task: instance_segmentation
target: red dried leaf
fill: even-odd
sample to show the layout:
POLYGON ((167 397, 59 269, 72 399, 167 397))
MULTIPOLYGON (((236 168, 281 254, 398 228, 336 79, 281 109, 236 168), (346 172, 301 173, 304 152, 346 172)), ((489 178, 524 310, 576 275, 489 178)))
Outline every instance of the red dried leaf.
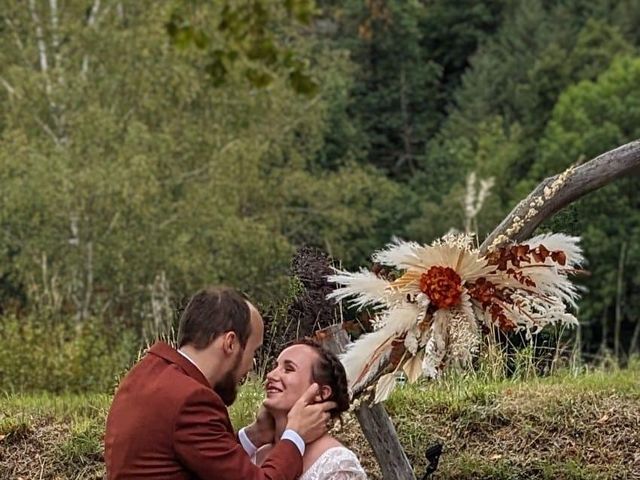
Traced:
POLYGON ((557 263, 563 266, 566 264, 566 259, 567 261, 566 254, 562 251, 556 251, 551 254, 552 259, 557 263))

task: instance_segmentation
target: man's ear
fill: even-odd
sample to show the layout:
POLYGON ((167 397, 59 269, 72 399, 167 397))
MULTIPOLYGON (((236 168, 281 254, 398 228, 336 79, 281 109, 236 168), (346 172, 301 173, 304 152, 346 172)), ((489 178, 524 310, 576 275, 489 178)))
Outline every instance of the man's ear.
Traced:
POLYGON ((225 333, 224 332, 222 345, 223 347, 223 351, 227 354, 233 354, 239 347, 239 343, 236 335, 234 331, 229 331, 225 333))

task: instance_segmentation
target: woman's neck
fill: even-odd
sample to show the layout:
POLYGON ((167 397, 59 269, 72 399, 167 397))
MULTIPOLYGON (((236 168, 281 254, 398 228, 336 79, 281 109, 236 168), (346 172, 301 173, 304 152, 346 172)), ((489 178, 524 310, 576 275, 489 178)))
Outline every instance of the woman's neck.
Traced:
MULTIPOLYGON (((286 429, 288 418, 286 413, 278 413, 274 415, 275 424, 275 428, 274 435, 275 443, 279 442, 282 435, 286 429)), ((312 444, 317 442, 318 438, 317 440, 306 445, 308 446, 312 444)), ((321 437, 319 438, 324 438, 324 435, 321 437)))
POLYGON ((275 434, 274 438, 276 443, 279 441, 286 428, 288 418, 286 413, 278 413, 274 414, 275 426, 275 434))

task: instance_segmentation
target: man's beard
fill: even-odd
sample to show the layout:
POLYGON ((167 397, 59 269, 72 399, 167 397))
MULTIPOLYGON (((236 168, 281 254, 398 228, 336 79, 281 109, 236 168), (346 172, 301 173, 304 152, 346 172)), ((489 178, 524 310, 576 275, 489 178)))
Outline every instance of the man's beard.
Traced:
POLYGON ((237 397, 238 389, 237 369, 238 371, 242 358, 242 354, 239 354, 234 365, 216 384, 213 389, 220 397, 226 406, 231 406, 237 397))

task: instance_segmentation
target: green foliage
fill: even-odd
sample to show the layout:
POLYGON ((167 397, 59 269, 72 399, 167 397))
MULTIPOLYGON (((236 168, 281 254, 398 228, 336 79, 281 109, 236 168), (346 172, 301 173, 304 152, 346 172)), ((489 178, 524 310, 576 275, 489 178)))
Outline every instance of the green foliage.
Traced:
MULTIPOLYGON (((398 199, 397 188, 373 169, 346 166, 331 174, 317 175, 316 155, 323 147, 331 96, 338 93, 350 64, 342 53, 329 51, 313 39, 292 36, 291 43, 302 52, 313 52, 324 97, 306 98, 292 93, 286 76, 276 75, 268 89, 256 89, 242 80, 243 72, 231 70, 226 84, 217 88, 199 73, 197 51, 167 49, 161 25, 167 10, 150 1, 145 9, 124 9, 124 21, 116 10, 103 11, 91 45, 82 37, 87 27, 79 23, 78 10, 66 9, 58 23, 76 33, 59 51, 60 63, 51 68, 63 80, 48 84, 39 69, 16 52, 2 52, 9 68, 2 76, 12 90, 4 100, 2 143, 0 150, 0 176, 3 186, 0 208, 3 296, 19 300, 28 309, 44 303, 81 321, 91 315, 104 315, 138 329, 155 315, 150 299, 157 297, 159 278, 167 279, 162 293, 170 306, 207 283, 227 283, 245 290, 261 305, 277 302, 287 284, 286 273, 290 256, 300 241, 327 246, 348 259, 362 259, 373 245, 380 245, 390 237, 393 226, 384 222, 394 214, 387 201, 398 199), (321 210, 293 216, 291 212, 308 203, 321 210), (377 190, 386 192, 378 202, 377 190)), ((32 18, 16 5, 9 13, 14 26, 34 27, 32 18)), ((19 38, 37 59, 37 41, 32 37, 19 38)), ((6 42, 16 42, 11 28, 3 33, 6 42)), ((217 7, 198 6, 211 16, 217 7)))
POLYGON ((119 376, 133 363, 137 342, 131 332, 123 331, 118 327, 107 327, 94 318, 79 326, 67 325, 52 318, 44 322, 42 318, 24 318, 18 319, 12 316, 5 316, 0 319, 0 347, 3 353, 0 363, 0 390, 8 392, 34 391, 65 392, 111 392, 117 384, 119 376))
POLYGON ((103 452, 103 441, 102 436, 104 429, 103 419, 98 418, 89 418, 85 419, 77 420, 72 423, 70 432, 68 437, 59 447, 61 461, 65 463, 74 465, 78 468, 97 459, 101 459, 103 452))
MULTIPOLYGON (((247 292, 264 309, 283 309, 290 296, 287 274, 292 253, 303 244, 321 247, 348 269, 367 264, 370 253, 397 235, 427 243, 451 229, 469 227, 464 211, 465 183, 470 172, 496 183, 472 223, 481 240, 539 180, 582 158, 588 158, 640 136, 638 106, 638 0, 542 1, 426 1, 195 0, 118 2, 114 4, 68 0, 56 10, 54 2, 4 1, 0 21, 0 311, 11 347, 31 341, 34 353, 5 368, 8 388, 49 388, 37 366, 50 347, 36 348, 49 330, 63 358, 92 365, 94 379, 83 369, 54 376, 51 389, 107 389, 121 361, 95 362, 78 331, 97 338, 102 326, 140 338, 164 332, 175 323, 175 306, 205 284, 225 283, 247 292)), ((560 213, 546 228, 582 235, 592 273, 580 309, 586 350, 615 346, 613 329, 623 330, 616 354, 640 348, 639 310, 640 256, 638 204, 634 180, 625 178, 560 213), (619 265, 624 268, 618 289, 619 265)))
POLYGON ((340 29, 336 37, 337 44, 348 48, 358 68, 351 93, 349 112, 365 135, 368 154, 368 162, 383 169, 393 177, 400 178, 416 173, 428 139, 435 134, 444 117, 453 93, 470 58, 478 44, 499 22, 503 1, 466 1, 453 3, 441 0, 426 2, 393 0, 380 2, 349 1, 336 15, 340 29))
MULTIPOLYGON (((634 292, 638 290, 638 250, 634 247, 640 240, 640 206, 637 193, 637 179, 625 178, 576 202, 569 210, 550 222, 550 227, 566 225, 572 233, 582 235, 591 276, 584 281, 590 292, 582 303, 586 318, 601 318, 613 328, 616 299, 619 292, 623 327, 631 332, 637 320, 640 305, 634 292), (622 274, 622 291, 618 292, 618 274, 622 274), (623 272, 618 271, 622 260, 623 272)), ((640 77, 640 59, 623 57, 618 59, 595 81, 583 81, 567 90, 559 99, 545 133, 540 142, 540 158, 531 168, 535 179, 550 171, 559 171, 580 158, 589 158, 640 136, 640 93, 637 87, 640 77)), ((625 351, 633 347, 629 345, 631 334, 622 340, 625 351)), ((605 337, 602 342, 604 348, 615 345, 605 337)))
MULTIPOLYGON (((520 199, 523 192, 513 189, 521 179, 529 175, 529 169, 537 156, 537 142, 545 128, 558 97, 568 86, 582 79, 593 79, 607 67, 616 54, 633 51, 634 47, 605 12, 604 2, 593 1, 588 8, 579 8, 579 4, 549 4, 539 1, 527 2, 512 2, 499 29, 480 47, 455 94, 456 107, 447 118, 441 130, 430 144, 425 162, 425 172, 430 164, 443 165, 443 157, 448 156, 447 172, 454 172, 477 167, 470 160, 468 150, 459 147, 468 144, 473 152, 485 137, 487 124, 499 118, 504 134, 514 142, 518 151, 492 170, 491 175, 502 177, 504 195, 512 203, 520 199), (594 10, 602 14, 596 17, 594 10)), ((455 181, 449 173, 449 182, 455 181)))
POLYGON ((215 86, 221 86, 228 81, 233 70, 240 70, 251 85, 257 88, 264 88, 272 84, 278 75, 286 75, 293 90, 300 94, 315 95, 319 86, 310 73, 307 59, 297 50, 288 45, 286 30, 292 30, 290 18, 302 24, 309 24, 315 9, 313 0, 269 0, 198 2, 190 0, 178 1, 165 26, 174 46, 181 48, 193 47, 204 52, 204 68, 215 86), (273 27, 277 22, 285 32, 274 32, 273 27))
POLYGON ((235 429, 238 429, 249 424, 255 420, 256 413, 264 400, 264 387, 262 382, 257 379, 253 379, 245 383, 241 388, 238 398, 230 408, 230 418, 235 429))

